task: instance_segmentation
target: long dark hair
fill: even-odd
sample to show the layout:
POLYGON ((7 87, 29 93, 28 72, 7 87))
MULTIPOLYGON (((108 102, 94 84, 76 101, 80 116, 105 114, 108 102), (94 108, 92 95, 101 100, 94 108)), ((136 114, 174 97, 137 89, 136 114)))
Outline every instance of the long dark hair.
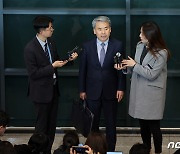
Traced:
POLYGON ((101 154, 106 154, 107 150, 107 142, 105 137, 104 134, 103 134, 100 132, 91 132, 88 136, 86 141, 85 144, 89 146, 90 148, 91 146, 91 148, 95 154, 97 154, 99 152, 101 154))
POLYGON ((159 27, 155 22, 150 21, 148 22, 143 23, 141 27, 142 29, 142 31, 144 35, 148 41, 147 46, 148 50, 152 53, 152 55, 156 56, 156 52, 157 53, 161 50, 166 49, 166 50, 168 54, 168 58, 170 57, 170 53, 167 47, 163 38, 159 27))

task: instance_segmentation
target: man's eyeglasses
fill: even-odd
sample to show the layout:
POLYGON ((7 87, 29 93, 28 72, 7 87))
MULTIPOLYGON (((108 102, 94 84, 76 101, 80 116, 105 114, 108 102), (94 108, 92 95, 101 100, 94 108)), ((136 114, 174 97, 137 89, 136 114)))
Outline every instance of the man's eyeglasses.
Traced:
POLYGON ((52 26, 45 29, 45 30, 49 31, 50 30, 54 30, 54 28, 52 26))

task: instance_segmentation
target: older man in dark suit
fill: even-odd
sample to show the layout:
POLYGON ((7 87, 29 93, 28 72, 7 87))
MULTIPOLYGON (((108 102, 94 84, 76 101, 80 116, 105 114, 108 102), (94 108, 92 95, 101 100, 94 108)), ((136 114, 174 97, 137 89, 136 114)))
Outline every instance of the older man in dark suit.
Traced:
POLYGON ((48 149, 47 154, 51 154, 51 149, 54 139, 56 127, 56 123, 58 106, 58 95, 59 97, 58 83, 57 78, 58 80, 57 68, 64 66, 69 60, 73 60, 77 57, 77 53, 73 53, 70 59, 63 61, 59 60, 55 44, 52 40, 51 37, 54 31, 53 26, 53 19, 49 17, 45 16, 39 16, 34 19, 33 24, 34 28, 37 33, 36 37, 33 38, 26 46, 24 52, 25 61, 28 72, 29 79, 28 90, 28 95, 34 103, 37 115, 35 127, 35 133, 44 133, 49 136, 50 142, 48 149))
POLYGON ((125 88, 125 78, 121 71, 117 72, 114 68, 114 57, 118 51, 123 55, 123 50, 121 42, 115 39, 110 38, 111 28, 111 22, 109 18, 105 16, 99 16, 93 20, 92 24, 94 33, 98 37, 87 42, 83 45, 84 51, 83 49, 80 65, 79 73, 79 77, 80 99, 87 99, 87 104, 89 108, 94 114, 94 119, 92 129, 92 131, 99 131, 99 123, 101 112, 101 108, 103 108, 106 128, 106 136, 108 144, 108 151, 114 151, 116 142, 116 119, 117 101, 120 102, 123 97, 125 88))

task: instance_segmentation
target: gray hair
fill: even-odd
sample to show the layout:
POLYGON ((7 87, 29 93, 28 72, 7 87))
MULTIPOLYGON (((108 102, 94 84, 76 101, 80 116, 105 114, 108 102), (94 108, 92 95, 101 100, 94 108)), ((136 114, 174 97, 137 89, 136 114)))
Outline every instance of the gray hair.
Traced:
POLYGON ((111 27, 111 23, 110 19, 106 16, 100 16, 96 17, 92 22, 92 26, 94 30, 95 27, 97 22, 108 22, 110 27, 111 27))

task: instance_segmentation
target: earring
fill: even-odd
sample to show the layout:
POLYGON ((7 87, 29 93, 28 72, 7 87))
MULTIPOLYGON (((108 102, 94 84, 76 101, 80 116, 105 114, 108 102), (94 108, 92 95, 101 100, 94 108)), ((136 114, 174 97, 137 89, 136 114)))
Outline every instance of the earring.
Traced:
POLYGON ((147 50, 149 47, 149 41, 147 41, 145 47, 146 45, 147 50))

